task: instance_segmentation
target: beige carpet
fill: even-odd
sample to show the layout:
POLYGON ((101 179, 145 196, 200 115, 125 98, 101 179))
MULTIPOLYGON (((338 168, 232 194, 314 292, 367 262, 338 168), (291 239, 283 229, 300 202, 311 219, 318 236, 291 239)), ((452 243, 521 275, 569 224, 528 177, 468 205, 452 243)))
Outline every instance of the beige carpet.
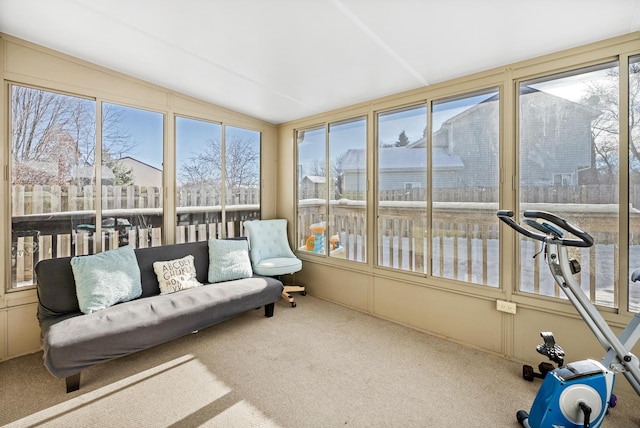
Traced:
MULTIPOLYGON (((50 375, 42 365, 40 353, 0 363, 0 423, 10 426, 103 427, 464 427, 519 427, 514 415, 518 409, 529 409, 541 381, 530 383, 521 379, 521 365, 308 296, 298 298, 298 306, 294 309, 284 302, 278 302, 274 318, 264 318, 262 310, 253 311, 227 322, 149 350, 84 370, 79 392, 65 394, 63 381, 50 375)), ((634 396, 621 398, 606 420, 605 427, 640 427, 640 399, 634 396)))

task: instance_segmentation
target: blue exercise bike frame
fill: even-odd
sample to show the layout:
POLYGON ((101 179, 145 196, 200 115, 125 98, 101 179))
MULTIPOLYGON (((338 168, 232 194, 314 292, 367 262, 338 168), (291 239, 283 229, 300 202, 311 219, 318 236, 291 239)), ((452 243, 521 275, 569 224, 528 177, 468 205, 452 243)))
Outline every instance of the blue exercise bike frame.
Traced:
MULTIPOLYGON (((615 374, 622 373, 639 396, 640 394, 640 374, 639 359, 630 351, 640 338, 640 314, 635 315, 620 335, 616 336, 595 306, 588 298, 574 277, 579 270, 579 263, 569 257, 567 247, 592 247, 593 239, 589 234, 560 217, 545 211, 527 210, 523 212, 523 222, 528 229, 513 220, 514 211, 501 210, 496 213, 499 219, 521 234, 544 243, 544 255, 554 279, 607 352, 601 361, 585 360, 557 368, 547 374, 532 406, 530 414, 520 410, 517 415, 518 421, 526 428, 542 428, 555 426, 568 427, 600 427, 610 404, 615 374), (565 238, 563 231, 571 233, 576 239, 565 238)), ((632 274, 632 280, 640 280, 640 269, 632 274)))

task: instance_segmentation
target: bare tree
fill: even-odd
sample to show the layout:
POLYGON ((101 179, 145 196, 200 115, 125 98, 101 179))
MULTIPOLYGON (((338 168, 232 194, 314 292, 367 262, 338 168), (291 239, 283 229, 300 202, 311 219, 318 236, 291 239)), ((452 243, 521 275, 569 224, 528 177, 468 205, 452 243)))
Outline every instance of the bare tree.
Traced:
POLYGON ((205 185, 220 188, 222 176, 222 158, 221 141, 218 139, 207 140, 204 150, 191 156, 188 161, 179 166, 177 174, 180 181, 184 186, 200 186, 205 185))
POLYGON ((346 151, 331 160, 331 169, 332 181, 335 186, 334 197, 336 199, 341 199, 344 194, 344 180, 343 163, 346 157, 348 152, 346 151))
MULTIPOLYGON (((13 184, 67 184, 80 178, 78 174, 81 167, 94 166, 96 145, 96 130, 95 101, 17 85, 12 87, 11 98, 11 130, 12 180, 13 184)), ((125 129, 121 126, 122 118, 120 114, 107 106, 103 111, 103 137, 102 144, 103 158, 115 162, 121 155, 132 148, 133 142, 125 129)), ((126 170, 121 175, 126 178, 126 170)))
MULTIPOLYGON (((593 155, 592 169, 597 170, 597 182, 610 182, 617 178, 619 166, 619 132, 620 114, 618 90, 619 68, 613 68, 607 72, 605 79, 589 84, 588 89, 581 102, 602 112, 592 123, 592 143, 593 155)), ((629 146, 629 163, 631 171, 640 172, 640 63, 632 63, 629 68, 629 127, 631 139, 629 146)))
MULTIPOLYGON (((255 142, 250 138, 245 138, 237 136, 227 136, 225 150, 225 162, 226 170, 225 177, 227 189, 232 192, 242 187, 250 187, 259 185, 260 174, 259 165, 260 154, 256 147, 255 142)), ((199 186, 204 185, 211 186, 219 190, 222 185, 222 174, 223 156, 221 140, 216 138, 208 140, 204 150, 191 156, 188 161, 179 166, 178 177, 184 186, 199 186)))
POLYGON ((80 156, 73 140, 69 98, 58 94, 22 87, 14 86, 12 91, 11 114, 11 134, 12 142, 11 149, 14 166, 12 173, 13 183, 20 184, 36 183, 41 184, 62 184, 68 179, 80 156))
POLYGON ((245 138, 237 136, 231 136, 226 138, 225 152, 226 180, 228 189, 237 189, 244 186, 249 187, 257 186, 259 184, 260 172, 260 155, 256 148, 255 142, 250 138, 245 138))

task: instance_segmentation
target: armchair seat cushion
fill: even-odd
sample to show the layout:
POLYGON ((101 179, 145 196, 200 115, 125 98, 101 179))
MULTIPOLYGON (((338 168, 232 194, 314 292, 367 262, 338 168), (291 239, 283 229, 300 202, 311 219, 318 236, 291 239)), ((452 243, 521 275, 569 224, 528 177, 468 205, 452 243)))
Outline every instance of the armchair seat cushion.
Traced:
POLYGON ((302 262, 300 259, 288 257, 278 257, 274 258, 270 258, 264 259, 253 265, 253 271, 259 275, 268 276, 278 276, 293 273, 301 270, 302 266, 302 262))

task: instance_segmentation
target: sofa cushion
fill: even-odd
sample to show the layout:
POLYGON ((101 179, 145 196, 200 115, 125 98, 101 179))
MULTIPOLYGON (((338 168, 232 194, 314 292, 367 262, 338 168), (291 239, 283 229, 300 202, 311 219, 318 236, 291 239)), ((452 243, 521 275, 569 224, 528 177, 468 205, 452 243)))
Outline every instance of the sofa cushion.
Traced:
POLYGON ((159 281, 160 294, 167 294, 203 285, 196 279, 196 270, 194 264, 194 256, 189 255, 182 258, 165 261, 158 261, 153 263, 153 267, 159 281))
POLYGON ((128 245, 119 248, 92 255, 73 257, 70 262, 73 271, 79 307, 83 313, 88 314, 111 306, 117 303, 129 301, 140 296, 142 292, 139 267, 133 248, 128 245))
POLYGON ((278 257, 276 258, 270 258, 261 260, 258 264, 253 264, 253 269, 256 274, 267 276, 278 276, 293 273, 302 270, 302 262, 300 259, 288 257, 278 257))
POLYGON ((59 377, 66 377, 80 372, 83 368, 151 347, 229 319, 236 315, 278 301, 282 292, 282 283, 272 278, 258 276, 226 283, 205 285, 180 292, 137 299, 86 315, 73 315, 58 318, 56 323, 43 322, 43 337, 44 363, 51 373, 59 377))
POLYGON ((209 251, 209 257, 208 282, 214 283, 251 277, 253 273, 248 251, 248 242, 245 240, 225 240, 211 239, 208 241, 209 251))

